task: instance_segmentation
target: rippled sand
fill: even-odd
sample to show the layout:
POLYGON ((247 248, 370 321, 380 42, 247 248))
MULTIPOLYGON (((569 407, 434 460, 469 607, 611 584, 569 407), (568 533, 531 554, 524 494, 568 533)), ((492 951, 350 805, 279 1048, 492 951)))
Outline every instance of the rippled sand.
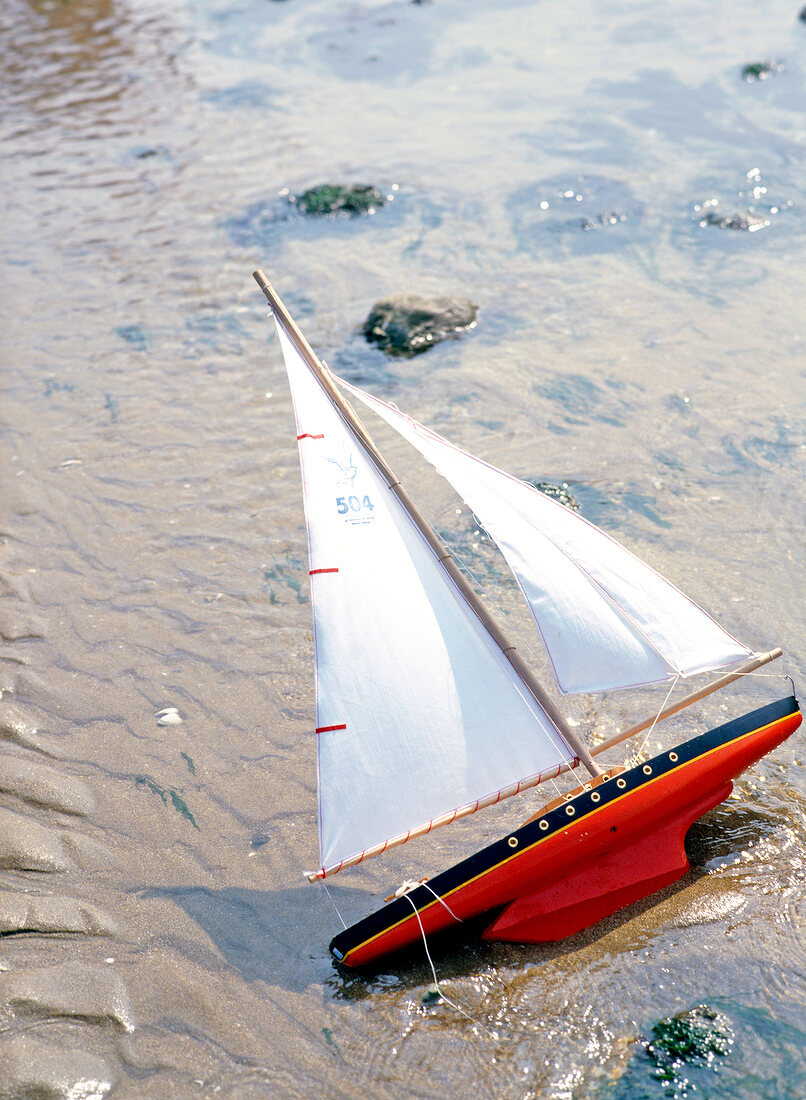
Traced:
MULTIPOLYGON (((785 646, 785 671, 803 683, 806 417, 802 282, 806 27, 791 4, 721 4, 467 2, 205 2, 168 9, 149 0, 10 0, 0 15, 4 105, 0 614, 0 1100, 314 1096, 659 1097, 665 1093, 638 1041, 661 1018, 706 1002, 727 1018, 736 1041, 718 1066, 687 1069, 700 1092, 731 1099, 804 1095, 806 788, 801 734, 756 767, 689 836, 693 870, 680 884, 555 947, 482 946, 471 936, 433 949, 445 1001, 429 1003, 430 969, 421 950, 368 977, 338 972, 325 949, 340 920, 358 919, 405 878, 433 873, 534 811, 534 795, 334 880, 330 897, 300 877, 316 863, 311 627, 304 531, 290 401, 252 268, 263 267, 316 347, 333 366, 518 475, 566 485, 586 514, 632 546, 754 647, 785 646), (358 333, 374 301, 394 292, 463 295, 480 305, 477 329, 412 361, 389 361, 358 333), (287 196, 331 179, 395 188, 393 202, 366 219, 305 220, 287 196), (743 81, 744 66, 774 59, 780 66, 766 81, 743 81)), ((376 427, 396 468, 507 612, 515 610, 499 564, 456 502, 376 427)), ((775 668, 663 730, 664 739, 685 737, 789 690, 775 668)), ((580 723, 606 731, 660 703, 647 697, 565 703, 580 723)))

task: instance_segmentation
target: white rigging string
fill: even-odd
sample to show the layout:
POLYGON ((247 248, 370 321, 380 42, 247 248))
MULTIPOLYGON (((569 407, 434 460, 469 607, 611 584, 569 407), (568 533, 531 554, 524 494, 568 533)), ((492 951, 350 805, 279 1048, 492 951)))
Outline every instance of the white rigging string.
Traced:
POLYGON ((481 1028, 490 1038, 496 1038, 495 1034, 479 1021, 475 1019, 460 1006, 446 996, 439 984, 434 964, 428 946, 426 937, 419 912, 413 901, 407 894, 401 895, 406 898, 411 906, 419 924, 427 959, 432 972, 434 988, 442 999, 477 1027, 481 1028))
POLYGON ((651 725, 648 729, 640 747, 635 752, 625 759, 625 766, 634 766, 643 761, 643 753, 649 739, 663 711, 666 707, 672 694, 680 679, 680 675, 678 672, 673 682, 651 725))
POLYGON ((334 899, 331 894, 326 882, 324 879, 319 879, 326 892, 342 924, 344 930, 346 931, 348 927, 343 918, 334 899))
POLYGON ((444 899, 431 888, 426 881, 419 884, 424 886, 458 923, 462 923, 462 918, 459 918, 451 909, 447 904, 444 899))
MULTIPOLYGON (((635 752, 625 759, 625 766, 634 766, 643 761, 643 754, 649 739, 660 717, 681 677, 678 673, 672 684, 666 697, 654 719, 647 731, 641 745, 635 752)), ((735 674, 737 678, 755 676, 765 678, 781 679, 791 681, 791 677, 777 673, 762 672, 757 670, 751 670, 744 672, 739 672, 735 674)))

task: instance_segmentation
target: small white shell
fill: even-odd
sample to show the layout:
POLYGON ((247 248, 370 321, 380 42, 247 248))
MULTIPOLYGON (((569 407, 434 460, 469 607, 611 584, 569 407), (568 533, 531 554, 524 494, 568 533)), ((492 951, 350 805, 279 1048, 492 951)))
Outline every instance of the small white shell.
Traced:
POLYGON ((182 724, 182 719, 175 707, 166 707, 156 713, 157 725, 162 726, 172 726, 182 724))

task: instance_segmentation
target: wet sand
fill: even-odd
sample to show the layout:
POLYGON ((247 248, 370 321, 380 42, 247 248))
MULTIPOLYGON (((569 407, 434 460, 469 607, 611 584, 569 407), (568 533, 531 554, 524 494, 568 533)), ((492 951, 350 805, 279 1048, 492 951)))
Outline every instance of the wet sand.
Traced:
MULTIPOLYGON (((790 4, 705 5, 512 3, 200 3, 166 11, 152 2, 13 0, 3 11, 3 195, 0 681, 0 1099, 438 1096, 637 1098, 669 1095, 639 1042, 659 1019, 707 1003, 728 1019, 733 1044, 717 1064, 681 1068, 677 1095, 794 1098, 804 1094, 806 776, 801 734, 741 778, 732 797, 691 831, 692 871, 678 885, 557 946, 480 945, 473 937, 433 948, 441 985, 453 1002, 423 1003, 433 976, 420 950, 369 977, 339 972, 326 951, 340 919, 358 919, 405 878, 432 874, 534 812, 534 795, 335 879, 329 896, 301 879, 317 863, 311 632, 304 528, 291 408, 278 349, 250 271, 262 265, 318 351, 338 370, 518 476, 565 484, 583 509, 756 648, 785 647, 785 665, 711 700, 662 731, 663 742, 690 735, 787 692, 782 672, 803 683, 806 407, 802 294, 805 27, 790 4), (480 305, 477 328, 412 360, 390 360, 359 333, 376 300, 397 293, 461 295, 480 305), (305 219, 287 196, 328 180, 377 184, 395 199, 368 218, 305 219), (781 67, 765 80, 742 79, 744 65, 776 58, 781 67)), ((500 565, 452 496, 374 424, 394 467, 518 627, 523 626, 500 565)), ((564 701, 573 718, 604 733, 661 702, 650 694, 564 701)))

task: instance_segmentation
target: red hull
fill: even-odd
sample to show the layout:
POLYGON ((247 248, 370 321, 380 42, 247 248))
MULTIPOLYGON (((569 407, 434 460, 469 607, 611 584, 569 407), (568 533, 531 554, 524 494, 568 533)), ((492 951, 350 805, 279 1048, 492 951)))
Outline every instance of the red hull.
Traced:
MULTIPOLYGON (((678 747, 598 788, 603 794, 581 796, 443 874, 428 884, 462 921, 498 909, 498 914, 484 933, 485 939, 536 942, 559 940, 660 889, 681 877, 689 867, 682 840, 693 822, 729 796, 733 779, 792 734, 802 721, 795 700, 785 700, 678 747), (754 726, 754 717, 775 719, 754 726)), ((456 926, 454 916, 425 886, 334 938, 330 951, 348 966, 365 966, 422 938, 414 904, 426 936, 456 926)))

